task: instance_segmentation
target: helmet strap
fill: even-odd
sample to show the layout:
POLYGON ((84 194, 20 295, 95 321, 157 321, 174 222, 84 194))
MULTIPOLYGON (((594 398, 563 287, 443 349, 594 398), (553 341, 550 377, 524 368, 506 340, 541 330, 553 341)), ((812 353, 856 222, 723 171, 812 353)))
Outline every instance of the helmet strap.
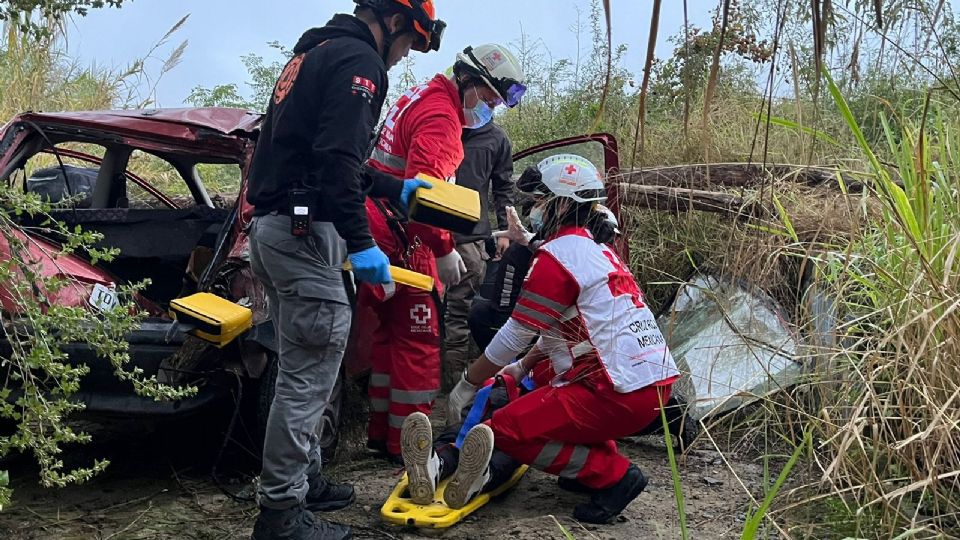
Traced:
POLYGON ((474 87, 482 81, 476 80, 481 76, 479 72, 468 67, 462 67, 458 70, 456 64, 454 67, 454 74, 456 81, 461 104, 465 104, 465 93, 468 87, 474 87))
POLYGON ((383 51, 381 57, 385 66, 388 67, 388 61, 391 49, 394 42, 398 36, 403 34, 404 31, 390 32, 382 13, 379 11, 375 11, 375 16, 380 27, 383 38, 383 51))
POLYGON ((457 70, 455 66, 454 73, 455 79, 457 84, 456 84, 462 107, 465 103, 465 97, 466 87, 468 86, 467 77, 463 69, 457 70))

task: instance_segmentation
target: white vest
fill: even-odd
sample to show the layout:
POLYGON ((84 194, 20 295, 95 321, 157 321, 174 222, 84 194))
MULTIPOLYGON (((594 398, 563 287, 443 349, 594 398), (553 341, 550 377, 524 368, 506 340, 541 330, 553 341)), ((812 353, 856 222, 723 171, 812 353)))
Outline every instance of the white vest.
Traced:
POLYGON ((608 246, 598 244, 591 238, 569 233, 544 244, 539 249, 548 252, 577 280, 580 292, 575 305, 563 314, 560 326, 563 340, 544 338, 543 342, 558 376, 554 384, 565 384, 563 373, 583 361, 600 361, 617 391, 624 394, 680 374, 652 312, 645 303, 642 294, 628 269, 608 246))

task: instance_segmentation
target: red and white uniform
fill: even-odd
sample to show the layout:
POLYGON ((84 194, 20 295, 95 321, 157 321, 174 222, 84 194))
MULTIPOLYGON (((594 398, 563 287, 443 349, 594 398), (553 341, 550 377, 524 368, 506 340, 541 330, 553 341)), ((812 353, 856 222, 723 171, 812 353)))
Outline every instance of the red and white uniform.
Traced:
MULTIPOLYGON (((637 433, 657 418, 660 405, 668 400, 671 386, 680 373, 633 276, 611 248, 596 243, 586 229, 567 226, 538 249, 508 326, 519 324, 526 330, 540 333, 538 345, 549 357, 554 376, 550 382, 494 413, 489 423, 495 434, 495 446, 518 460, 550 473, 576 479, 591 488, 607 488, 624 476, 630 461, 618 453, 614 439, 637 433)), ((503 350, 496 337, 488 349, 488 356, 497 363, 498 350, 503 350)))
MULTIPOLYGON (((367 436, 371 442, 385 442, 389 453, 400 454, 400 428, 406 416, 417 411, 429 414, 440 385, 440 354, 439 309, 432 294, 400 285, 386 287, 365 285, 361 288, 358 307, 367 319, 358 333, 359 339, 371 339, 372 374, 369 389, 372 407, 367 436)), ((420 173, 451 181, 464 156, 461 138, 464 121, 461 100, 456 86, 446 76, 438 75, 427 83, 408 90, 389 111, 376 147, 368 163, 373 167, 394 176, 400 181, 414 177, 420 173)), ((388 223, 388 216, 369 198, 366 204, 368 221, 373 238, 394 264, 432 276, 442 294, 435 258, 453 252, 455 244, 452 234, 444 230, 414 222, 404 224, 408 238, 400 239, 388 223), (403 260, 407 247, 420 244, 407 259, 403 260)))

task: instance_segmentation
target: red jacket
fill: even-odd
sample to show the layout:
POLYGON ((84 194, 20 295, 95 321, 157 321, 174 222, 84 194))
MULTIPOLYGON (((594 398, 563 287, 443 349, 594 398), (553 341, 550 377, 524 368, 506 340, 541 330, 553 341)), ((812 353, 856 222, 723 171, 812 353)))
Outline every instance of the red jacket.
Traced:
MULTIPOLYGON (((464 156, 461 138, 464 123, 463 108, 457 86, 444 75, 438 74, 429 82, 410 89, 401 96, 387 114, 380 137, 369 161, 370 166, 396 177, 401 180, 412 178, 421 173, 442 179, 455 180, 455 174, 464 156)), ((411 222, 407 227, 411 234, 416 234, 438 256, 448 255, 456 246, 451 232, 422 224, 411 222)))

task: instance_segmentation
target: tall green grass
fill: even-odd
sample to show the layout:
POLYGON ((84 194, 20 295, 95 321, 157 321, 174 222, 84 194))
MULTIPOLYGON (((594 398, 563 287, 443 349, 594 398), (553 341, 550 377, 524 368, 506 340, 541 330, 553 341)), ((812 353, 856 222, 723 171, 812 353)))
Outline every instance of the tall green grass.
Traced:
POLYGON ((851 502, 858 513, 876 512, 881 516, 879 536, 893 537, 922 531, 928 534, 954 534, 960 525, 960 345, 960 260, 960 124, 949 103, 941 104, 930 94, 920 117, 896 117, 897 130, 887 114, 880 117, 886 145, 875 149, 869 142, 836 83, 825 73, 829 93, 858 145, 869 174, 871 196, 881 201, 881 215, 841 255, 827 258, 833 289, 848 318, 841 331, 849 346, 834 355, 844 383, 820 412, 824 457, 820 474, 840 497, 851 502))

